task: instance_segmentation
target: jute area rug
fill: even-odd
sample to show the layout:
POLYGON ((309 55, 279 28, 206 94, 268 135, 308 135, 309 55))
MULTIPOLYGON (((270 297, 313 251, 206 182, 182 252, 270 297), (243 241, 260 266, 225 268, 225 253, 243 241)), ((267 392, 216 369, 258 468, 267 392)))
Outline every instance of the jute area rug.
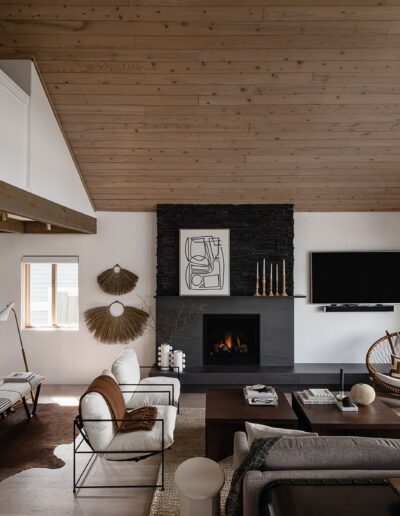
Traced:
MULTIPOLYGON (((168 450, 165 455, 165 490, 161 492, 158 488, 154 494, 150 512, 150 516, 179 516, 179 495, 174 484, 174 473, 179 464, 189 458, 199 456, 204 456, 205 436, 205 409, 201 408, 182 408, 180 413, 177 418, 177 422, 174 435, 174 444, 171 450, 168 450)), ((219 463, 223 469, 225 474, 225 484, 221 494, 221 515, 225 514, 223 510, 229 489, 230 482, 233 472, 233 457, 228 457, 219 463)), ((158 482, 162 482, 160 472, 158 482)))
POLYGON ((77 407, 63 407, 56 404, 39 404, 36 416, 29 420, 26 417, 23 407, 17 408, 15 413, 0 421, 0 481, 30 468, 43 468, 56 469, 64 466, 65 462, 54 454, 54 449, 61 444, 71 443, 73 439, 72 423, 77 411, 77 407))

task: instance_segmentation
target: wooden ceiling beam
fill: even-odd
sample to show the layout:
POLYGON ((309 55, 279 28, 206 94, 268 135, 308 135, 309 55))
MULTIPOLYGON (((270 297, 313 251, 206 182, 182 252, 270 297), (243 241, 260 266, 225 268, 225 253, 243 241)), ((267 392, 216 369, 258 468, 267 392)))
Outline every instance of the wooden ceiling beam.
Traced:
POLYGON ((81 232, 63 227, 55 226, 51 224, 47 224, 42 222, 30 221, 24 221, 24 233, 31 234, 78 234, 81 232))
POLYGON ((8 218, 8 220, 4 221, 0 220, 0 231, 6 233, 24 233, 24 222, 16 219, 8 218))
MULTIPOLYGON (((96 218, 87 215, 54 202, 9 184, 0 180, 0 210, 46 224, 47 223, 62 228, 74 231, 78 233, 93 234, 97 232, 97 223, 96 218)), ((39 232, 37 231, 27 231, 30 232, 39 232)), ((25 226, 29 229, 29 225, 25 226)))

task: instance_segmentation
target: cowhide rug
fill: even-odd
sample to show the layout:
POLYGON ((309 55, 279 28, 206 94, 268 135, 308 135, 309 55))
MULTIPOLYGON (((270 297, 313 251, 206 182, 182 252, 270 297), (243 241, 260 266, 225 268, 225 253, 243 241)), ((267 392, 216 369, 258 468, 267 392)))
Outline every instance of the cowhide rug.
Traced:
POLYGON ((55 404, 39 404, 36 416, 30 420, 27 420, 23 407, 17 408, 15 413, 0 421, 0 481, 25 470, 37 467, 42 468, 56 469, 64 466, 64 461, 54 455, 54 450, 58 445, 71 443, 73 439, 73 420, 77 413, 79 407, 62 406, 55 404))

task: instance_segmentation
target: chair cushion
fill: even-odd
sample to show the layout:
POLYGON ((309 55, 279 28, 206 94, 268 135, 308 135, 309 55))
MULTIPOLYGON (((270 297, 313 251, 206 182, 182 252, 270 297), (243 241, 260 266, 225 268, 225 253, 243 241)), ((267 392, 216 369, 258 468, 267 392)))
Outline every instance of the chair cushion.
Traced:
POLYGON ((295 437, 302 437, 317 436, 317 433, 312 433, 299 430, 295 429, 289 429, 277 428, 261 424, 245 422, 245 426, 248 440, 249 446, 250 447, 253 441, 258 438, 264 438, 284 436, 295 437))
POLYGON ((93 449, 100 452, 106 449, 111 442, 115 435, 116 431, 112 421, 86 422, 84 421, 88 419, 111 419, 112 417, 110 410, 105 400, 101 394, 95 392, 91 392, 86 394, 81 401, 81 412, 84 426, 90 443, 93 449))
POLYGON ((21 395, 17 392, 4 390, 2 388, 0 391, 0 397, 3 398, 9 399, 12 404, 14 404, 21 400, 21 395))
POLYGON ((376 372, 373 374, 375 374, 377 378, 386 383, 393 386, 393 387, 400 388, 400 379, 392 377, 392 376, 376 372))
POLYGON ((127 408, 131 409, 146 405, 169 405, 169 399, 168 392, 170 392, 171 403, 177 406, 179 401, 180 393, 180 383, 177 378, 163 377, 148 377, 141 380, 140 385, 127 403, 127 408), (156 391, 153 393, 146 392, 140 393, 140 391, 156 391), (173 384, 174 387, 169 386, 166 384, 173 384), (172 389, 174 395, 174 399, 172 399, 172 389), (162 392, 156 392, 158 391, 164 391, 162 392), (161 386, 157 384, 162 384, 161 386))
MULTIPOLYGON (((124 348, 112 365, 111 369, 116 381, 120 384, 138 384, 140 381, 140 369, 136 353, 132 348, 124 348)), ((120 390, 129 390, 133 391, 137 389, 135 385, 128 386, 122 386, 120 390)), ((124 393, 123 395, 126 403, 128 402, 132 395, 132 393, 124 393)))
POLYGON ((127 460, 153 452, 168 448, 173 444, 174 438, 174 432, 177 410, 174 406, 157 406, 157 419, 164 419, 164 443, 162 443, 162 423, 158 420, 151 431, 140 431, 121 433, 117 433, 106 448, 107 453, 104 454, 104 457, 109 460, 127 460), (110 452, 124 452, 122 453, 108 453, 110 452))

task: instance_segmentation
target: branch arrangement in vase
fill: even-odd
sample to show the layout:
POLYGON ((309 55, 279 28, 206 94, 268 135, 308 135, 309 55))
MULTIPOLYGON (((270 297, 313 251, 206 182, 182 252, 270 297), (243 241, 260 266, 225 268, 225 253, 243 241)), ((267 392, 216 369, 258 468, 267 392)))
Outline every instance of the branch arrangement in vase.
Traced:
POLYGON ((206 306, 205 304, 188 304, 180 308, 172 317, 165 316, 159 317, 157 341, 164 342, 172 345, 176 338, 186 327, 190 325, 196 315, 203 313, 206 306))

